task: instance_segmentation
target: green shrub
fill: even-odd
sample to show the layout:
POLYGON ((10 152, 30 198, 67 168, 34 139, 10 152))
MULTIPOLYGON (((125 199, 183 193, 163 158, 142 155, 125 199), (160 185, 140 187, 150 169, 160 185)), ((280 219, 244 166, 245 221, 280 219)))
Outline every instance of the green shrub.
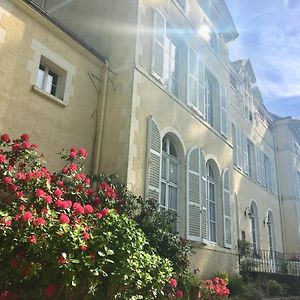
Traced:
MULTIPOLYGON (((82 148, 77 151, 75 148, 61 154, 65 162, 64 168, 55 173, 50 172, 44 165, 43 161, 36 151, 36 145, 30 144, 28 135, 24 134, 18 139, 11 141, 8 135, 4 134, 0 138, 0 298, 41 299, 45 297, 60 299, 87 299, 92 293, 103 299, 166 299, 176 291, 175 287, 171 288, 169 282, 173 272, 172 263, 168 258, 174 249, 173 255, 182 254, 178 259, 173 257, 177 270, 182 270, 187 260, 185 248, 176 236, 167 230, 154 227, 162 224, 156 213, 151 226, 151 232, 156 233, 155 237, 148 241, 147 223, 140 221, 138 225, 132 216, 137 200, 124 185, 118 184, 113 178, 100 175, 91 177, 84 173, 82 161, 87 155, 86 151, 82 148), (163 242, 165 242, 166 254, 161 256, 163 250, 163 242), (157 240, 159 246, 154 246, 157 240)), ((145 208, 143 215, 148 214, 145 208)))

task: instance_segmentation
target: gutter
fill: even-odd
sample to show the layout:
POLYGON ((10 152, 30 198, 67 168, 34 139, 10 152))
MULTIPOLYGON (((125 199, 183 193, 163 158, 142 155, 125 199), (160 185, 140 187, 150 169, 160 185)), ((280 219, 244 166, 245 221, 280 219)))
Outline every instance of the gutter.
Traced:
POLYGON ((62 23, 55 18, 45 10, 38 5, 32 0, 23 0, 21 1, 27 4, 45 18, 57 27, 67 35, 95 56, 104 63, 106 64, 107 60, 108 61, 106 57, 105 57, 77 35, 62 23))
POLYGON ((106 105, 107 101, 108 81, 109 63, 107 59, 105 62, 105 71, 103 87, 103 91, 102 95, 99 95, 98 105, 96 114, 96 129, 95 140, 93 157, 92 162, 92 174, 95 175, 99 173, 99 167, 101 159, 101 154, 104 128, 104 124, 106 105))

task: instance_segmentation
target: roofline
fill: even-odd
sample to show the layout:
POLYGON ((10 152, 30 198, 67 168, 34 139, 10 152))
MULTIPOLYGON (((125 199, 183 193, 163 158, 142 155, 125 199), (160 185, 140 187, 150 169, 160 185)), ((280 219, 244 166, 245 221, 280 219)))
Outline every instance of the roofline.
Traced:
POLYGON ((21 1, 27 4, 45 18, 62 31, 72 39, 99 59, 104 63, 105 63, 109 60, 105 57, 86 42, 83 40, 77 35, 67 27, 51 15, 45 10, 38 5, 32 0, 23 0, 21 1))

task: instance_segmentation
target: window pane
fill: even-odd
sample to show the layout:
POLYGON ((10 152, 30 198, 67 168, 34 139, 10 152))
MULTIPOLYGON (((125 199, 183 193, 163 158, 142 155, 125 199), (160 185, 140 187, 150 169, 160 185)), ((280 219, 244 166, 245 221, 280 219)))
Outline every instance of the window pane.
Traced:
POLYGON ((165 152, 167 152, 167 139, 168 138, 164 137, 162 143, 162 150, 165 152))
POLYGON ((174 144, 170 141, 169 145, 170 144, 169 154, 175 157, 177 157, 176 149, 175 148, 174 144))
POLYGON ((49 70, 49 76, 52 76, 52 80, 51 93, 52 95, 56 95, 56 90, 57 86, 58 76, 57 74, 49 70))
POLYGON ((162 166, 161 173, 162 173, 161 177, 164 179, 166 179, 166 158, 163 157, 162 160, 162 166))
POLYGON ((175 163, 171 162, 170 161, 169 172, 169 181, 173 183, 177 184, 177 165, 175 163))
POLYGON ((46 92, 51 93, 53 79, 53 75, 52 77, 49 73, 47 77, 46 76, 45 90, 46 92))
POLYGON ((41 89, 43 89, 43 83, 45 74, 44 70, 41 69, 42 66, 41 65, 38 71, 37 78, 36 86, 41 89))
POLYGON ((215 204, 212 202, 210 202, 209 205, 209 215, 210 221, 216 221, 216 217, 215 204))
POLYGON ((172 209, 177 211, 177 188, 170 186, 169 187, 169 209, 172 209))
POLYGON ((216 223, 212 222, 210 222, 210 241, 215 242, 216 242, 216 223))
POLYGON ((161 183, 161 192, 160 201, 160 205, 165 207, 166 205, 166 187, 165 183, 161 183))

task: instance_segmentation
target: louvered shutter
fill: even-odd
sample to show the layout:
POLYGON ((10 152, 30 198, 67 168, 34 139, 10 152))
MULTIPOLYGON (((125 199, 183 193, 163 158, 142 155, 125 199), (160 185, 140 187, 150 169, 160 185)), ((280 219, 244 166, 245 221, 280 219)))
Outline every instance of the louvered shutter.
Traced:
POLYGON ((206 164, 204 155, 202 149, 200 152, 200 157, 201 185, 201 202, 202 208, 201 217, 202 241, 205 245, 206 244, 208 240, 208 208, 207 191, 207 187, 206 168, 206 164))
POLYGON ((152 75, 154 76, 162 82, 163 82, 164 70, 164 57, 165 47, 166 25, 166 20, 163 16, 159 11, 155 11, 154 14, 154 32, 153 39, 152 60, 152 75))
POLYGON ((203 117, 205 116, 205 67, 204 62, 202 56, 198 54, 198 108, 200 112, 203 117))
POLYGON ((249 174, 249 160, 248 151, 247 142, 247 138, 243 133, 242 136, 242 141, 243 157, 243 169, 246 174, 249 174))
POLYGON ((221 134, 222 134, 227 137, 228 133, 227 118, 227 96, 225 87, 221 84, 220 85, 220 98, 221 116, 221 134))
POLYGON ((188 105, 198 110, 198 67, 197 63, 198 57, 197 52, 195 51, 191 48, 189 48, 188 51, 188 105))
POLYGON ((237 126, 236 131, 236 147, 237 163, 237 167, 242 168, 242 149, 241 132, 240 130, 237 126))
POLYGON ((256 168, 257 182, 261 183, 262 181, 262 173, 261 164, 260 151, 258 147, 255 147, 256 157, 256 168))
POLYGON ((201 211, 201 183, 200 160, 200 149, 193 149, 188 153, 187 162, 187 239, 195 241, 201 241, 201 217, 200 219, 201 211))
POLYGON ((158 128, 155 122, 152 118, 149 118, 148 125, 148 151, 147 155, 148 159, 148 165, 146 179, 146 187, 145 198, 152 198, 160 202, 160 176, 161 144, 160 133, 158 128))
POLYGON ((229 248, 233 247, 232 246, 232 239, 231 218, 231 210, 230 189, 229 172, 227 168, 223 173, 222 178, 222 187, 223 207, 224 228, 224 247, 229 248))
POLYGON ((260 160, 262 172, 262 184, 265 188, 267 185, 266 170, 266 166, 264 158, 264 152, 262 151, 260 151, 260 160))

